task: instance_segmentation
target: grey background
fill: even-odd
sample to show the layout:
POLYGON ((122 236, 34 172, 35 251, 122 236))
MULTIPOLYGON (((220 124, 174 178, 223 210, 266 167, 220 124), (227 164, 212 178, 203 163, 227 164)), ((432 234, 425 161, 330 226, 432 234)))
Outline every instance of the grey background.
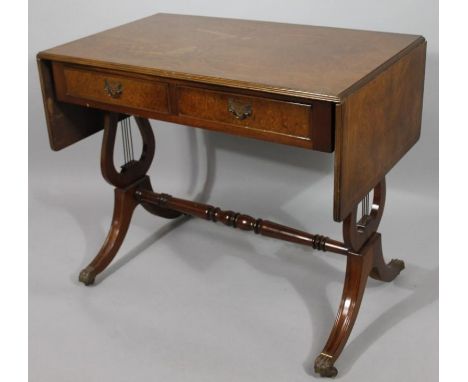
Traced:
MULTIPOLYGON (((348 345, 337 363, 340 381, 435 381, 438 377, 438 5, 435 0, 335 1, 290 0, 286 2, 258 1, 58 1, 45 0, 29 4, 29 259, 30 316, 29 373, 31 381, 272 381, 306 381, 316 377, 310 370, 329 333, 340 298, 346 260, 342 256, 313 252, 299 247, 238 232, 206 222, 192 220, 166 221, 137 210, 127 238, 115 261, 93 287, 86 288, 77 282, 78 271, 90 261, 104 240, 112 213, 112 188, 101 179, 98 161, 102 132, 58 153, 49 150, 35 59, 38 51, 158 12, 183 13, 422 34, 428 41, 428 49, 422 139, 389 174, 386 210, 380 227, 386 258, 404 258, 408 268, 390 285, 370 280, 361 311, 348 345)), ((150 173, 156 189, 179 196, 200 200, 339 239, 342 227, 332 221, 333 155, 218 134, 152 120, 157 140, 157 154, 150 173)))

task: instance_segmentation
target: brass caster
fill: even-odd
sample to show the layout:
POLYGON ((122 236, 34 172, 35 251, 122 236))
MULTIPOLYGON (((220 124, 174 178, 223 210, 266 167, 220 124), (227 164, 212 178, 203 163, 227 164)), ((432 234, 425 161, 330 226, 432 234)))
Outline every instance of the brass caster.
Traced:
POLYGON ((389 264, 391 267, 396 269, 400 272, 405 269, 405 264, 403 260, 397 259, 392 259, 389 264))
POLYGON ((333 358, 325 354, 321 353, 316 359, 315 362, 314 369, 316 373, 320 374, 321 377, 327 377, 331 378, 335 377, 338 373, 337 369, 333 366, 334 361, 333 358))
POLYGON ((90 267, 88 266, 80 272, 79 277, 79 281, 83 283, 87 286, 93 284, 95 280, 96 274, 93 267, 90 267))

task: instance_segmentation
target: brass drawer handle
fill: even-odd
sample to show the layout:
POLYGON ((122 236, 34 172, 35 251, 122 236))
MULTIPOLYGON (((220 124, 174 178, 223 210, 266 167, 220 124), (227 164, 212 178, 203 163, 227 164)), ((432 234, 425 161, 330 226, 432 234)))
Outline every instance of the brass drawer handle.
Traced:
POLYGON ((243 120, 252 115, 252 105, 248 103, 242 103, 233 99, 234 98, 229 98, 228 101, 228 111, 236 118, 240 120, 243 120))
POLYGON ((104 82, 104 89, 109 96, 113 98, 119 98, 121 95, 123 91, 123 85, 120 83, 111 84, 107 79, 104 82))

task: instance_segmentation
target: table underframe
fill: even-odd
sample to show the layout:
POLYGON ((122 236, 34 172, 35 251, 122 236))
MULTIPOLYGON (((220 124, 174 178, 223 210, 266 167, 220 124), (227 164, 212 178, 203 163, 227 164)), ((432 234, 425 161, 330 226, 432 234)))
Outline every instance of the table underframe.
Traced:
POLYGON ((86 285, 93 284, 97 275, 107 267, 116 255, 127 233, 135 207, 140 205, 152 214, 169 219, 177 218, 182 215, 192 216, 215 222, 219 222, 231 227, 269 237, 308 246, 313 249, 337 253, 347 257, 347 262, 342 296, 335 321, 333 325, 327 342, 315 361, 315 372, 325 377, 333 377, 337 375, 337 370, 334 364, 345 346, 357 317, 368 277, 387 282, 391 281, 405 268, 402 260, 394 259, 386 263, 383 256, 381 234, 377 232, 384 210, 386 189, 384 177, 373 190, 373 199, 367 213, 358 219, 358 203, 343 221, 343 241, 334 240, 322 235, 303 232, 277 223, 205 204, 177 198, 167 194, 154 192, 147 172, 151 165, 155 151, 155 140, 151 126, 147 119, 134 116, 142 139, 142 154, 138 160, 130 160, 117 170, 114 163, 114 151, 118 124, 120 120, 129 116, 106 111, 104 121, 104 133, 101 152, 101 170, 104 178, 115 187, 114 210, 110 229, 100 251, 87 267, 80 272, 79 280, 86 285))

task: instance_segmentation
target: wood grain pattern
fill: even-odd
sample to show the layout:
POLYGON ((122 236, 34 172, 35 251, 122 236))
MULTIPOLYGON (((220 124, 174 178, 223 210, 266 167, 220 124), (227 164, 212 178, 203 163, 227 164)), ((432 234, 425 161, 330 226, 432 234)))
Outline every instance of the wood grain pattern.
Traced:
POLYGON ((423 41, 397 62, 376 77, 364 87, 349 95, 337 109, 335 135, 335 164, 334 219, 341 222, 351 212, 354 207, 388 172, 419 139, 421 126, 426 51, 426 43, 423 41))
MULTIPOLYGON (((311 130, 315 127, 311 126, 311 105, 306 105, 266 99, 265 98, 241 96, 235 93, 217 92, 185 87, 178 87, 177 98, 179 115, 183 115, 201 119, 215 121, 236 126, 240 128, 258 130, 307 140, 311 140, 311 130), (250 106, 251 110, 251 115, 242 120, 235 117, 228 109, 229 100, 238 104, 250 106)), ((331 136, 332 125, 327 126, 317 126, 316 129, 327 129, 331 136)))
POLYGON ((421 40, 421 36, 312 26, 182 15, 158 14, 74 41, 40 53, 39 58, 159 76, 268 92, 338 102, 357 85, 361 86, 387 67, 411 46, 421 40))
POLYGON ((96 109, 89 109, 67 103, 59 102, 56 97, 52 69, 50 62, 38 59, 38 67, 46 120, 50 146, 55 151, 60 150, 73 144, 103 129, 104 112, 96 109))
POLYGON ((80 274, 80 281, 88 285, 109 265, 124 240, 134 210, 139 203, 148 211, 161 217, 174 218, 182 214, 194 216, 243 230, 347 256, 346 276, 339 310, 327 343, 315 363, 315 370, 323 376, 336 376, 334 364, 347 342, 358 313, 368 276, 384 281, 392 281, 404 267, 403 261, 394 259, 387 265, 382 254, 381 235, 376 231, 382 217, 385 199, 385 175, 417 141, 420 135, 426 42, 421 36, 205 17, 158 14, 39 53, 38 60, 51 147, 56 150, 67 146, 105 127, 101 157, 103 177, 116 187, 113 221, 106 240, 97 256, 80 274), (153 192, 147 173, 154 153, 155 143, 150 124, 145 117, 322 151, 335 151, 334 219, 343 222, 343 242, 213 206, 153 192), (117 122, 125 113, 136 116, 143 143, 142 156, 136 161, 132 158, 117 172, 113 159, 117 122), (373 207, 356 223, 358 202, 373 188, 374 192, 373 207))
POLYGON ((75 67, 67 66, 60 63, 53 63, 53 70, 54 76, 57 86, 57 94, 62 101, 71 102, 75 99, 79 99, 117 105, 123 105, 127 107, 164 113, 169 112, 168 83, 152 80, 146 80, 126 75, 119 75, 111 73, 75 67), (106 90, 106 85, 121 88, 121 93, 113 97, 106 90))
POLYGON ((334 147, 333 136, 333 110, 331 102, 300 100, 307 103, 290 102, 290 97, 276 96, 268 98, 262 97, 263 93, 235 90, 222 87, 205 86, 178 80, 165 80, 144 75, 131 74, 113 70, 97 70, 91 67, 64 64, 55 62, 52 65, 55 84, 55 93, 58 101, 86 106, 91 109, 99 109, 151 118, 243 136, 327 152, 332 152, 334 147), (248 104, 253 107, 253 114, 244 120, 237 119, 229 112, 228 105, 230 100, 240 103, 248 104), (114 86, 121 85, 123 90, 116 98, 106 93, 104 85, 107 80, 114 86))
MULTIPOLYGON (((291 145, 330 152, 336 147, 335 166, 334 219, 341 222, 365 194, 375 186, 418 139, 420 132, 425 59, 425 40, 420 36, 308 26, 191 16, 158 14, 38 54, 39 58, 83 67, 98 73, 104 72, 112 79, 139 78, 124 85, 133 89, 118 99, 101 99, 99 82, 103 79, 85 72, 73 71, 71 84, 79 97, 65 96, 60 99, 94 108, 135 115, 291 145), (241 121, 226 122, 223 116, 215 114, 222 109, 215 106, 212 115, 204 114, 206 108, 190 109, 193 105, 177 99, 177 88, 203 89, 191 93, 228 92, 239 98, 251 97, 311 105, 308 133, 305 126, 304 108, 281 106, 279 111, 266 108, 267 114, 256 117, 256 125, 249 129, 241 121), (168 85, 157 85, 154 89, 152 81, 168 85), (334 116, 332 102, 337 103, 334 116), (153 91, 158 95, 151 99, 153 91)), ((64 82, 45 71, 43 88, 52 148, 59 149, 101 129, 102 113, 98 111, 86 111, 58 102, 51 87, 54 80, 59 94, 64 82)), ((202 107, 201 97, 191 97, 202 107)))

